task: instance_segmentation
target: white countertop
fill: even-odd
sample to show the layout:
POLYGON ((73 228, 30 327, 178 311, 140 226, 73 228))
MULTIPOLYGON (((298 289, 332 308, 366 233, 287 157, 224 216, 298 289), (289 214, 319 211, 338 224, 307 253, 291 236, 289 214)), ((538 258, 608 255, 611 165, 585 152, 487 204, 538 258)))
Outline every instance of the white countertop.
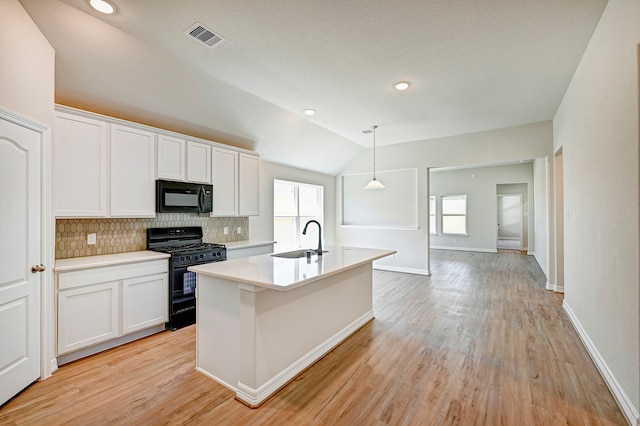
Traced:
POLYGON ((250 240, 242 240, 240 241, 229 242, 219 243, 226 246, 227 250, 230 251, 240 249, 244 249, 263 246, 272 245, 276 243, 275 241, 250 240))
POLYGON ((397 253, 394 250, 329 246, 324 248, 327 252, 322 257, 313 254, 309 262, 305 257, 292 259, 275 257, 269 254, 260 255, 188 267, 188 270, 200 274, 276 290, 289 290, 373 261, 397 253))
POLYGON ((136 251, 132 252, 102 255, 88 256, 75 258, 59 259, 55 261, 54 272, 65 272, 83 269, 107 266, 120 264, 133 263, 158 259, 169 258, 170 254, 151 251, 136 251))

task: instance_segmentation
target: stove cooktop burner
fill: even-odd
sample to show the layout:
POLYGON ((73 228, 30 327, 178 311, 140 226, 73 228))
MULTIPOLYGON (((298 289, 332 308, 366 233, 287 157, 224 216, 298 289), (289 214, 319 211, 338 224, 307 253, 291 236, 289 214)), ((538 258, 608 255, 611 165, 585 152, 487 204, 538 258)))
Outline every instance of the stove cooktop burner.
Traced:
POLYGON ((151 248, 152 250, 157 251, 173 254, 198 253, 210 251, 225 248, 225 246, 221 244, 207 243, 189 243, 191 244, 163 246, 151 248))

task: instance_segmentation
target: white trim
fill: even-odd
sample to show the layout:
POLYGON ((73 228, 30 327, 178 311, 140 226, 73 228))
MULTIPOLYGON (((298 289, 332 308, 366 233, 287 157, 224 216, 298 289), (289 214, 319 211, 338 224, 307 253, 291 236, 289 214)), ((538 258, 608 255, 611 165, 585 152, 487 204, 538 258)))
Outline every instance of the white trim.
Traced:
POLYGON ((540 268, 543 272, 545 276, 545 277, 549 278, 548 270, 547 269, 539 259, 535 252, 529 252, 528 254, 534 255, 533 256, 536 262, 540 268))
POLYGON ((374 318, 373 310, 370 310, 357 319, 333 336, 326 340, 269 380, 257 389, 252 388, 238 381, 236 389, 236 398, 251 407, 257 407, 279 389, 284 386, 304 370, 316 362, 325 355, 374 318))
POLYGON ((49 129, 49 126, 43 124, 20 115, 11 111, 0 108, 0 118, 31 130, 33 130, 39 133, 43 133, 49 129))
POLYGON ((559 293, 564 293, 564 286, 559 286, 548 281, 547 282, 545 285, 545 289, 559 293))
POLYGON ((106 341, 101 343, 58 356, 57 361, 58 365, 62 365, 106 350, 111 349, 124 344, 161 332, 165 332, 165 324, 163 323, 125 335, 115 339, 106 341))
POLYGON ((381 270, 394 272, 405 273, 430 276, 432 272, 428 269, 423 269, 409 268, 392 266, 384 265, 376 265, 374 262, 373 267, 374 270, 381 270))
POLYGON ((227 145, 207 139, 204 139, 187 134, 179 133, 165 129, 142 124, 109 116, 75 108, 66 106, 61 104, 54 104, 55 110, 56 111, 82 116, 88 118, 101 120, 113 124, 118 124, 142 130, 196 142, 202 142, 217 147, 254 155, 259 155, 257 152, 242 148, 227 145))
POLYGON ((41 189, 42 193, 41 202, 42 209, 41 216, 41 245, 43 264, 48 266, 48 271, 42 274, 41 301, 41 380, 48 378, 53 372, 57 370, 55 334, 56 315, 55 310, 55 277, 54 273, 55 257, 55 220, 52 193, 52 154, 52 142, 51 129, 47 128, 42 134, 41 167, 41 189))
POLYGON ((238 393, 238 386, 236 386, 221 379, 198 366, 196 366, 195 370, 218 383, 234 392, 238 393))
POLYGON ((493 253, 498 253, 497 249, 483 248, 464 247, 454 246, 433 246, 432 244, 431 249, 440 250, 466 251, 474 252, 493 253))
POLYGON ((562 305, 563 309, 577 333, 601 375, 629 423, 630 424, 636 424, 640 425, 640 414, 638 410, 634 405, 597 349, 578 319, 565 299, 562 305))

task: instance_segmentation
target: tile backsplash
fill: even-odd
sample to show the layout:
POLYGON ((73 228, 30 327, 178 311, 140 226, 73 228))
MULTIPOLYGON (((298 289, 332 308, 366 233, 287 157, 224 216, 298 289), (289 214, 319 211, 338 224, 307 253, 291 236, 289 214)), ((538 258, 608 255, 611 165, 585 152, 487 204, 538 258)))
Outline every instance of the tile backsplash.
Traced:
POLYGON ((249 239, 249 217, 202 217, 195 214, 176 214, 160 213, 154 218, 121 218, 61 219, 56 219, 56 235, 55 258, 59 259, 146 250, 146 228, 156 227, 201 226, 204 234, 203 241, 208 242, 216 242, 221 243, 233 241, 245 240, 249 239), (96 233, 96 244, 90 246, 87 242, 87 235, 91 233, 96 233), (228 234, 224 234, 224 227, 228 227, 228 234), (239 227, 241 232, 237 233, 239 227))

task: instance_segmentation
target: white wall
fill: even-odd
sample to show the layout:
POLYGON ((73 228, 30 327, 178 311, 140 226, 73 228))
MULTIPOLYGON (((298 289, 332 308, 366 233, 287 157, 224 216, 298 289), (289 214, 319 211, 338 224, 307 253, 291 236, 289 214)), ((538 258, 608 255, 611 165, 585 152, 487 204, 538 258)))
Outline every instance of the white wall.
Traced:
MULTIPOLYGON (((274 239, 273 214, 273 183, 274 179, 293 181, 324 186, 324 210, 323 245, 335 245, 335 183, 334 176, 304 170, 262 160, 260 168, 260 217, 249 217, 250 235, 251 240, 270 240, 274 239)), ((279 251, 277 243, 274 251, 279 251)))
POLYGON ((533 224, 534 233, 532 238, 533 244, 529 244, 529 254, 532 254, 548 279, 549 262, 548 261, 548 249, 547 245, 549 234, 548 219, 549 215, 548 198, 551 193, 549 174, 548 157, 534 160, 533 167, 534 182, 532 198, 534 211, 533 224))
MULTIPOLYGON (((637 418, 640 407, 639 249, 638 114, 638 44, 640 40, 640 2, 636 0, 610 0, 605 10, 553 121, 554 131, 554 150, 562 148, 564 163, 564 267, 565 307, 586 340, 614 391, 623 397, 623 409, 637 418)), ((627 417, 632 423, 638 420, 627 417)))
MULTIPOLYGON (((509 162, 525 159, 543 158, 551 154, 552 148, 552 122, 543 122, 509 128, 408 143, 378 147, 376 151, 376 171, 394 170, 412 168, 418 168, 418 220, 419 230, 400 230, 342 227, 342 198, 350 195, 343 194, 340 186, 336 186, 336 221, 338 225, 336 237, 339 245, 395 249, 398 253, 393 257, 387 257, 376 262, 377 267, 407 272, 428 273, 428 241, 427 228, 428 182, 427 169, 436 167, 473 166, 509 162)), ((367 151, 353 160, 343 172, 344 174, 370 172, 372 167, 371 152, 367 151)), ((335 182, 340 182, 341 176, 337 176, 335 182)))
MULTIPOLYGON (((467 236, 431 235, 431 248, 458 249, 491 252, 496 252, 497 240, 497 193, 514 193, 509 191, 497 192, 497 184, 526 184, 525 193, 523 193, 524 215, 526 219, 533 216, 533 203, 527 202, 527 194, 532 190, 533 182, 533 167, 531 162, 523 164, 439 171, 431 170, 431 195, 437 196, 438 212, 441 207, 441 195, 467 195, 467 236)), ((527 234, 533 234, 533 225, 527 227, 527 234)))
POLYGON ((49 126, 53 125, 54 107, 54 63, 55 53, 53 49, 26 12, 18 0, 1 0, 0 5, 0 14, 2 21, 0 32, 0 107, 49 126))

